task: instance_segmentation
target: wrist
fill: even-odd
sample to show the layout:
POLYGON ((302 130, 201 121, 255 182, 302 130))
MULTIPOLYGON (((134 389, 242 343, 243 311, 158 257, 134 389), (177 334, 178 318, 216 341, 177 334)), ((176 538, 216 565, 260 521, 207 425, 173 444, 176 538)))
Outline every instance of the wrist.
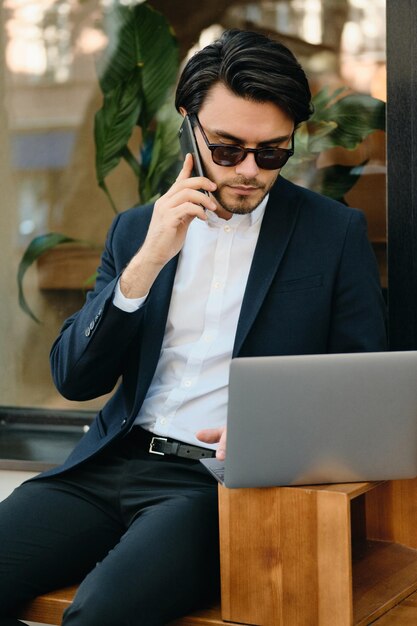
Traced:
POLYGON ((163 265, 152 262, 143 254, 141 249, 132 259, 126 267, 120 277, 120 290, 124 297, 129 298, 138 298, 145 297, 149 292, 151 287, 162 268, 163 265))

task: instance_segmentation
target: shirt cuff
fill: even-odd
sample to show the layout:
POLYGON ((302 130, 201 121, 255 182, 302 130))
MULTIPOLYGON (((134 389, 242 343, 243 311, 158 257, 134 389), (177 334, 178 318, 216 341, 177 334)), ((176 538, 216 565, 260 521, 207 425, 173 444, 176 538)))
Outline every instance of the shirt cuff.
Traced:
POLYGON ((128 298, 123 295, 120 288, 120 278, 116 285, 113 300, 113 304, 118 308, 124 311, 129 313, 137 311, 144 303, 148 295, 147 293, 144 297, 136 298, 128 298))

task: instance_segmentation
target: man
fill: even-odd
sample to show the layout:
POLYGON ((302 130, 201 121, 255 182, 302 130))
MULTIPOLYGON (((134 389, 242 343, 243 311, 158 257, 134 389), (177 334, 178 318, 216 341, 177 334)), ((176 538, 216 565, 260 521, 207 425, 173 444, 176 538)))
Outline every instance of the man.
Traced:
POLYGON ((154 205, 127 211, 116 218, 108 237, 96 285, 82 310, 67 320, 51 352, 52 373, 59 391, 72 400, 87 400, 111 391, 121 381, 116 391, 64 465, 17 489, 0 507, 0 624, 15 624, 16 607, 29 598, 56 587, 82 581, 72 607, 64 613, 64 626, 159 626, 205 603, 218 590, 217 488, 197 459, 212 454, 225 456, 228 369, 232 356, 245 356, 383 350, 385 346, 384 314, 376 266, 366 235, 365 221, 361 213, 295 186, 278 176, 290 155, 294 131, 310 114, 310 91, 303 69, 284 46, 252 32, 230 31, 190 59, 179 80, 176 103, 181 113, 190 115, 207 177, 192 177, 192 157, 188 154, 176 183, 154 205))

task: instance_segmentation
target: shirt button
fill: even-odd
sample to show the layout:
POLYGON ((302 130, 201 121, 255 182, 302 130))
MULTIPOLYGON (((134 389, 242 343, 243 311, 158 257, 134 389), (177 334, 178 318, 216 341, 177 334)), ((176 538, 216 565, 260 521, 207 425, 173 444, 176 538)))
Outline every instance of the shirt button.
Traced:
POLYGON ((160 422, 163 426, 164 425, 167 423, 167 419, 165 418, 161 418, 160 422))
POLYGON ((192 383, 191 384, 191 380, 188 379, 184 381, 184 386, 186 387, 190 387, 192 383))
POLYGON ((221 287, 221 283, 219 282, 215 282, 214 285, 214 289, 219 289, 221 287))
POLYGON ((91 332, 90 327, 87 327, 85 330, 85 336, 88 337, 90 336, 91 332))
POLYGON ((229 232, 231 231, 231 227, 229 226, 225 226, 224 229, 225 232, 229 232))

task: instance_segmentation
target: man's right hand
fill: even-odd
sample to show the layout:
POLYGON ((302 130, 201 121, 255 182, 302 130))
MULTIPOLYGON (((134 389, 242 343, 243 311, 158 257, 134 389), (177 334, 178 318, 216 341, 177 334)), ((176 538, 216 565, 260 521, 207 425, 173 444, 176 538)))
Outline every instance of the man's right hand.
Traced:
POLYGON ((199 190, 201 189, 212 192, 216 189, 216 185, 206 177, 191 177, 193 165, 192 155, 187 154, 183 167, 174 183, 168 191, 155 202, 153 214, 145 241, 140 249, 132 259, 121 276, 120 287, 124 296, 128 298, 138 298, 146 295, 160 271, 182 248, 190 224, 196 217, 205 221, 208 219, 203 208, 215 211, 217 206, 213 199, 199 190))

